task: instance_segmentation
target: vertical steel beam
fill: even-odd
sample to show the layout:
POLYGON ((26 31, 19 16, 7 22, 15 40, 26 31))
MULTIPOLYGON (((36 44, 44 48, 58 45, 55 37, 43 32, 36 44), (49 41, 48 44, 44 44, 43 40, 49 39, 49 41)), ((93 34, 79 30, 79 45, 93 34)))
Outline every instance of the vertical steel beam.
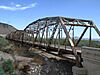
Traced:
POLYGON ((72 35, 72 39, 74 44, 75 44, 74 39, 74 25, 73 27, 72 31, 73 29, 72 35))
POLYGON ((36 36, 34 41, 36 42, 38 36, 40 31, 39 30, 39 21, 37 25, 36 36))
POLYGON ((47 50, 48 42, 48 31, 49 33, 48 28, 48 21, 46 21, 46 48, 47 50))
POLYGON ((60 38, 61 40, 60 36, 61 32, 60 34, 60 26, 59 24, 58 36, 58 53, 60 56, 60 38))
POLYGON ((33 47, 34 45, 34 33, 35 35, 34 31, 34 29, 32 34, 33 38, 33 47))
POLYGON ((91 45, 91 28, 90 26, 89 37, 89 48, 91 45))
POLYGON ((40 39, 41 39, 40 42, 41 44, 43 39, 44 40, 43 38, 45 30, 45 26, 42 32, 42 35, 40 39))

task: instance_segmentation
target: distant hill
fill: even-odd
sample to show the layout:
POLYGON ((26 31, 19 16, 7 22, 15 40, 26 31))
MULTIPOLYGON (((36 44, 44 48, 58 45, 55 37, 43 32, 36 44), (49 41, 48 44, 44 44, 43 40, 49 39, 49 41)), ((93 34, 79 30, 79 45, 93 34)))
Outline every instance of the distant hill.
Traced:
MULTIPOLYGON (((100 41, 100 38, 93 38, 90 40, 100 41)), ((81 40, 89 40, 89 38, 84 38, 81 40)))
POLYGON ((6 36, 8 34, 17 30, 16 28, 8 24, 4 23, 0 23, 0 36, 6 36))

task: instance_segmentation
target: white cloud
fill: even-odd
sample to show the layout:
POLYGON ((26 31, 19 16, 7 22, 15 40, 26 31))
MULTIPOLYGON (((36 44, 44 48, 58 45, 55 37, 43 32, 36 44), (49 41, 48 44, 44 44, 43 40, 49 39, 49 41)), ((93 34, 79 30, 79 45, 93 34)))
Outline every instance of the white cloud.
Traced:
POLYGON ((16 7, 21 7, 21 5, 20 4, 16 4, 16 7))
POLYGON ((5 6, 1 5, 0 8, 1 9, 14 11, 17 10, 24 10, 35 7, 37 3, 35 3, 25 6, 23 6, 19 4, 17 4, 14 6, 5 6))

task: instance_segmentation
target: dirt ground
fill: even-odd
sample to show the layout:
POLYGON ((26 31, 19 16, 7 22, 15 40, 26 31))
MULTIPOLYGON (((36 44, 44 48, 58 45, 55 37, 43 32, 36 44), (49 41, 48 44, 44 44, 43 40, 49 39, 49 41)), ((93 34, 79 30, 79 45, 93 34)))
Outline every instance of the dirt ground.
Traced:
MULTIPOLYGON (((72 64, 66 61, 60 61, 62 60, 58 61, 54 59, 48 59, 47 57, 43 57, 38 55, 36 55, 32 58, 20 56, 15 55, 16 61, 17 61, 17 65, 16 72, 17 70, 17 75, 72 75, 72 64)), ((2 58, 6 60, 6 59, 10 59, 14 61, 15 60, 12 56, 11 54, 8 54, 0 51, 0 59, 2 59, 2 58)))

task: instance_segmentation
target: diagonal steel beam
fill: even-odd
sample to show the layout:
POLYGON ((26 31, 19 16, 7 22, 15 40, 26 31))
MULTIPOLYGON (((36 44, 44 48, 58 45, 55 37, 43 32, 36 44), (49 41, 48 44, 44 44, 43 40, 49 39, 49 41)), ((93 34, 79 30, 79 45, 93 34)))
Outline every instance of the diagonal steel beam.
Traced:
POLYGON ((77 46, 84 35, 88 28, 89 27, 86 27, 81 35, 79 39, 75 45, 76 46, 77 46))
POLYGON ((74 44, 70 36, 68 31, 67 31, 66 27, 63 22, 61 18, 60 19, 61 25, 69 41, 72 47, 73 46, 74 48, 74 44))
POLYGON ((63 20, 60 18, 59 17, 61 25, 64 30, 65 33, 71 45, 73 53, 76 59, 76 65, 80 67, 81 65, 80 57, 79 57, 75 48, 75 46, 70 36, 68 31, 67 30, 65 25, 64 24, 63 20))
POLYGON ((40 42, 41 44, 43 39, 43 38, 45 30, 45 29, 47 22, 46 23, 44 29, 43 27, 42 36, 40 42))
POLYGON ((97 28, 95 24, 94 28, 100 37, 100 32, 98 28, 97 28))
POLYGON ((58 25, 56 25, 53 30, 52 34, 49 40, 49 44, 51 44, 51 40, 52 40, 57 29, 58 25))
POLYGON ((34 37, 34 42, 35 42, 39 34, 40 30, 38 30, 39 28, 39 21, 38 24, 36 32, 37 32, 35 39, 34 37))

